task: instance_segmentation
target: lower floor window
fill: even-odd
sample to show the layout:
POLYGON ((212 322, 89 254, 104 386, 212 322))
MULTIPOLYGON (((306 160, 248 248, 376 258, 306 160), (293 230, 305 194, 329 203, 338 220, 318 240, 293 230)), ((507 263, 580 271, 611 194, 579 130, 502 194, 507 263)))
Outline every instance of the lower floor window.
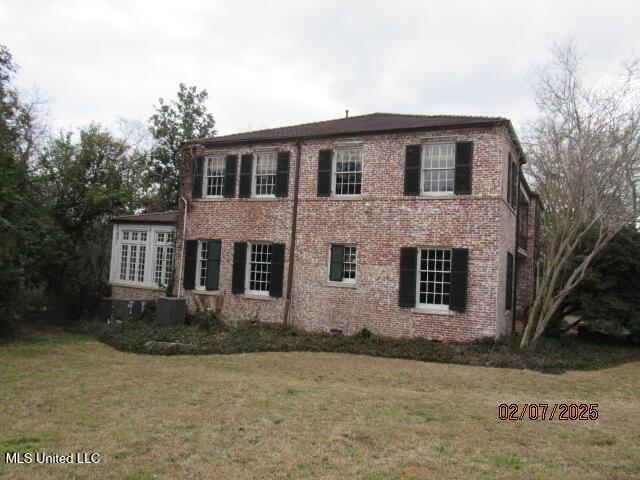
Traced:
POLYGON ((208 246, 207 241, 198 241, 198 254, 197 273, 197 277, 196 288, 200 289, 204 289, 206 286, 207 264, 208 246))
POLYGON ((156 255, 155 268, 154 283, 157 285, 167 285, 171 278, 173 262, 173 245, 158 245, 156 248, 156 255))
POLYGON ((418 287, 418 303, 423 305, 439 307, 448 307, 449 303, 449 299, 451 275, 451 250, 447 249, 439 249, 427 248, 420 250, 418 261, 418 272, 419 276, 418 287))
POLYGON ((247 265, 247 289, 249 292, 262 294, 269 293, 270 287, 272 247, 271 243, 250 243, 250 250, 247 265))

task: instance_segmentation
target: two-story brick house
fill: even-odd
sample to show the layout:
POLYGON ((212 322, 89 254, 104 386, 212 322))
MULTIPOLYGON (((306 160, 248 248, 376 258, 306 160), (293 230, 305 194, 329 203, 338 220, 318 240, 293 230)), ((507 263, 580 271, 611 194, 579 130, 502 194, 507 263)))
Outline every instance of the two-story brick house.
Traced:
POLYGON ((350 335, 366 328, 379 335, 465 340, 509 333, 513 328, 516 310, 521 316, 530 302, 535 282, 535 233, 540 205, 519 171, 525 159, 510 122, 504 118, 375 114, 190 141, 184 146, 181 179, 182 208, 176 228, 176 294, 186 297, 190 306, 220 304, 225 315, 234 318, 289 323, 308 330, 337 330, 350 335))

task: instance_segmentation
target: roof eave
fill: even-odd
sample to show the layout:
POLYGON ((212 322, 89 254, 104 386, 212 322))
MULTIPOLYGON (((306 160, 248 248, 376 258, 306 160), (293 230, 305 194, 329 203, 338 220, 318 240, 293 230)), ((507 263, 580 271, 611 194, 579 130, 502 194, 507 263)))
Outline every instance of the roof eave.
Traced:
POLYGON ((276 136, 268 138, 230 139, 229 140, 212 138, 186 141, 181 144, 180 148, 185 148, 190 146, 219 147, 257 144, 258 143, 274 143, 299 140, 311 140, 338 137, 349 137, 359 135, 374 135, 423 131, 433 131, 453 129, 484 128, 505 125, 513 132, 513 128, 508 120, 490 120, 470 123, 431 126, 409 127, 388 129, 366 130, 325 134, 309 135, 295 136, 297 135, 276 136))

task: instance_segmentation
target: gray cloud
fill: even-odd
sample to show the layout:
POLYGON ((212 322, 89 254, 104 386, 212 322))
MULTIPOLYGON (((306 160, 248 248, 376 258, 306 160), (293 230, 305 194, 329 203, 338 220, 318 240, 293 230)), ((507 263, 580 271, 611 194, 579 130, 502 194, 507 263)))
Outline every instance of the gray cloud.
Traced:
POLYGON ((109 124, 118 117, 147 119, 158 97, 172 98, 180 81, 209 90, 211 107, 222 133, 339 117, 347 107, 354 114, 382 111, 422 113, 460 113, 509 116, 517 124, 534 112, 527 77, 533 65, 543 60, 549 43, 571 31, 589 56, 589 63, 596 74, 639 49, 635 23, 640 16, 640 5, 636 2, 556 1, 516 2, 503 0, 442 2, 408 1, 272 1, 268 2, 222 1, 76 1, 5 0, 0 5, 1 41, 10 49, 21 68, 17 80, 23 88, 36 84, 52 98, 51 108, 58 126, 78 126, 93 120, 109 124))

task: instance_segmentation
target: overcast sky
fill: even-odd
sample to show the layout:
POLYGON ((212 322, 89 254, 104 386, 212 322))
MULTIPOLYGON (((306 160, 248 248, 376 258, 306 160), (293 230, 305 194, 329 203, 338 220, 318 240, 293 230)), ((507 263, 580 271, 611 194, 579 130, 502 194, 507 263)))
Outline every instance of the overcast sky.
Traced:
POLYGON ((342 117, 346 108, 354 115, 379 111, 428 114, 467 114, 508 116, 518 126, 535 112, 529 79, 533 66, 545 60, 550 42, 571 32, 588 56, 588 66, 596 74, 615 66, 620 59, 640 53, 640 1, 512 1, 347 1, 320 0, 312 1, 148 1, 0 0, 0 43, 7 45, 20 69, 15 82, 23 89, 37 87, 47 93, 56 127, 77 127, 95 120, 109 125, 118 117, 146 121, 159 97, 173 98, 180 82, 206 89, 219 134, 342 117))

